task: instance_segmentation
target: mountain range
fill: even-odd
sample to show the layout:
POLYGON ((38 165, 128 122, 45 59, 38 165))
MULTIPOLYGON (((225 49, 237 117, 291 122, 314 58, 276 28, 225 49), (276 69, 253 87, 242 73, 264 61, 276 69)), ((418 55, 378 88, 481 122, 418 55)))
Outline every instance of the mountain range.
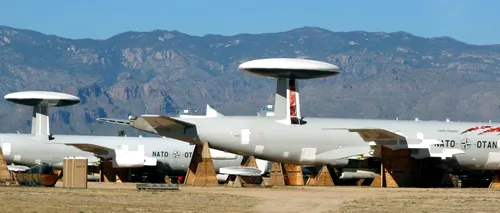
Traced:
MULTIPOLYGON (((333 63, 341 68, 341 73, 334 77, 299 82, 301 97, 302 115, 306 117, 318 116, 327 117, 396 119, 444 120, 448 118, 454 121, 500 121, 500 45, 472 45, 447 37, 425 38, 416 36, 406 32, 334 32, 315 27, 305 27, 277 33, 195 36, 176 31, 156 30, 148 32, 124 32, 104 40, 84 39, 70 39, 29 30, 0 26, 0 94, 5 94, 13 92, 31 90, 44 90, 64 92, 76 95, 81 98, 81 104, 62 108, 51 108, 51 129, 54 134, 86 134, 115 135, 119 129, 125 129, 130 135, 143 134, 130 128, 95 122, 96 117, 126 118, 130 114, 138 115, 148 113, 174 115, 183 109, 199 110, 202 114, 208 103, 224 115, 255 115, 262 105, 273 104, 275 87, 274 80, 255 76, 238 71, 238 65, 248 60, 273 57, 287 57, 313 59, 333 63)), ((29 132, 31 120, 31 107, 11 104, 3 99, 0 103, 1 132, 29 132)))

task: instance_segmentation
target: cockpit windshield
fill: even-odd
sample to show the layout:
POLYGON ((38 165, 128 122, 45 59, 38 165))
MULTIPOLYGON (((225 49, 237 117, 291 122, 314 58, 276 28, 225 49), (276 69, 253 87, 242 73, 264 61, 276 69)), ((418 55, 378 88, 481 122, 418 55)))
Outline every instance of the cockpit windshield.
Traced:
POLYGON ((261 110, 262 111, 269 112, 273 112, 274 110, 274 106, 272 105, 266 105, 268 106, 264 106, 261 110))

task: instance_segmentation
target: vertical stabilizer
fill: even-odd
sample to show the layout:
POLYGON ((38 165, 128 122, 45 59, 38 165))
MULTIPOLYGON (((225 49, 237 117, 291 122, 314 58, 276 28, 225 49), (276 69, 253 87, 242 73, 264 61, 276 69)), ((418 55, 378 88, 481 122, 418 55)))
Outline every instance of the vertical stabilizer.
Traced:
POLYGON ((224 115, 220 113, 211 107, 207 104, 206 107, 206 117, 217 117, 224 116, 224 115))

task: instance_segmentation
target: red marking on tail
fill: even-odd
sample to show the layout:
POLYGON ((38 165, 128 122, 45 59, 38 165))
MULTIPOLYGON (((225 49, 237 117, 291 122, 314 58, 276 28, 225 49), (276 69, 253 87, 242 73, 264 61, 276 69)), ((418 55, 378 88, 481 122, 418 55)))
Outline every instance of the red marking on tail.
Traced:
POLYGON ((487 129, 493 127, 491 126, 475 126, 477 127, 473 127, 466 130, 461 133, 462 134, 467 133, 465 132, 470 132, 481 129, 487 129))
POLYGON ((494 127, 496 128, 492 128, 484 131, 478 134, 479 135, 480 135, 491 132, 500 132, 500 127, 494 127))

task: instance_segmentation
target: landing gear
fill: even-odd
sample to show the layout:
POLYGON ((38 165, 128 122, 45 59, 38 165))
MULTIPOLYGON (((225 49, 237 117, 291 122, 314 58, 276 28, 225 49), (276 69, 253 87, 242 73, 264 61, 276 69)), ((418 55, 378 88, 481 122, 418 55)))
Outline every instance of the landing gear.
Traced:
POLYGON ((453 176, 456 178, 457 183, 457 187, 462 188, 489 188, 492 183, 495 173, 491 171, 471 171, 467 172, 465 171, 460 171, 453 176))

